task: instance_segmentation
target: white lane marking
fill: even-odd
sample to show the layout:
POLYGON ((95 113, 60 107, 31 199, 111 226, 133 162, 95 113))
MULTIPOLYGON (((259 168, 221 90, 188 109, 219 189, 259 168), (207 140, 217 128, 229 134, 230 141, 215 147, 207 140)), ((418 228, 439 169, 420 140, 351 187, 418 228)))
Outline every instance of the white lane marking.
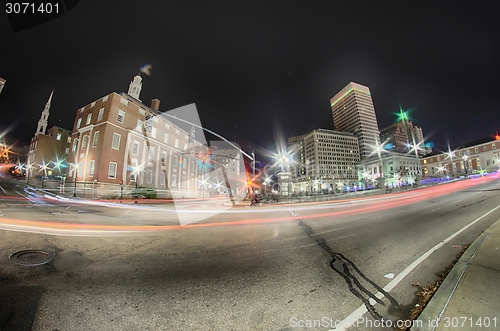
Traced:
MULTIPOLYGON (((448 237, 430 249, 421 256, 407 267, 400 273, 390 282, 382 289, 388 293, 416 267, 438 249, 454 238, 465 230, 496 210, 500 208, 500 205, 499 205, 476 219, 472 222, 465 226, 448 237)), ((353 325, 358 319, 364 315, 367 311, 366 307, 362 305, 354 311, 337 325, 335 328, 330 330, 331 331, 345 330, 353 325)), ((380 299, 384 297, 382 293, 378 292, 375 296, 380 299)), ((370 299, 370 304, 376 304, 375 300, 370 299)))
POLYGON ((129 210, 128 210, 121 216, 123 217, 124 216, 129 212, 131 211, 129 210))
POLYGON ((6 195, 6 192, 2 186, 0 186, 0 188, 6 195))

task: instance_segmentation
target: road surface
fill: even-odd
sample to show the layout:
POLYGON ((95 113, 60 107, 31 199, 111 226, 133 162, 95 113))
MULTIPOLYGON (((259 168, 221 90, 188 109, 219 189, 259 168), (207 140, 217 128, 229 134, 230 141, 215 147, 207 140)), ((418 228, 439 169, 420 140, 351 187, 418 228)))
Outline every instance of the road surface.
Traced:
POLYGON ((497 177, 483 177, 396 193, 326 202, 233 208, 227 211, 205 202, 154 205, 106 203, 59 199, 36 192, 25 192, 23 183, 0 178, 0 283, 0 329, 11 330, 302 330, 327 330, 334 329, 373 330, 371 323, 377 319, 395 321, 406 316, 418 301, 416 281, 423 285, 434 282, 451 264, 464 245, 470 244, 486 228, 500 218, 500 182, 497 177), (54 261, 38 266, 19 266, 8 259, 11 254, 29 248, 55 253, 54 261), (182 226, 175 215, 179 213, 206 213, 207 217, 199 222, 182 226))

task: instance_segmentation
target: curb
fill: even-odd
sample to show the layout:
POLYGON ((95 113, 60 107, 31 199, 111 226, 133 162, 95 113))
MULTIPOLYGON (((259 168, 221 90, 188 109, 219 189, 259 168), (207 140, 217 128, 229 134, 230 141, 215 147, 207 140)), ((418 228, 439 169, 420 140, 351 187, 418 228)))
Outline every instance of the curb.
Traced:
POLYGON ((432 331, 437 327, 429 325, 428 321, 433 321, 440 320, 451 298, 459 284, 471 261, 484 241, 491 233, 495 229, 500 226, 500 219, 499 219, 485 230, 466 250, 458 260, 430 300, 420 315, 414 320, 421 322, 422 327, 415 327, 408 329, 411 331, 432 331))

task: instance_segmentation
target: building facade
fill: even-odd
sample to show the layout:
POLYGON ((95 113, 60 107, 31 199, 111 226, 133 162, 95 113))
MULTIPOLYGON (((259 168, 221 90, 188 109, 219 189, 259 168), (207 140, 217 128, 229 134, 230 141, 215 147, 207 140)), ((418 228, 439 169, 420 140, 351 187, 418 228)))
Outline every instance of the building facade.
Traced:
POLYGON ((212 152, 212 160, 217 163, 224 167, 235 175, 239 176, 241 172, 242 166, 243 168, 242 161, 242 156, 239 151, 228 144, 219 144, 215 149, 211 144, 212 152))
POLYGON ((360 184, 365 187, 375 186, 396 187, 407 185, 420 184, 422 170, 420 166, 420 159, 414 155, 390 151, 381 153, 380 157, 376 156, 369 157, 361 162, 358 167, 358 176, 360 184))
POLYGON ((122 186, 126 193, 136 188, 148 188, 156 190, 157 196, 169 198, 175 193, 185 197, 201 197, 208 188, 204 178, 210 164, 208 147, 190 139, 189 133, 163 116, 159 110, 160 100, 153 99, 149 108, 138 100, 142 84, 142 78, 138 74, 130 84, 128 93, 111 93, 79 109, 74 123, 69 160, 68 179, 81 186, 87 183, 97 183, 101 189, 101 197, 117 196, 117 187, 122 186), (102 189, 109 186, 110 190, 102 189))
POLYGON ((465 144, 457 147, 447 152, 435 152, 421 159, 421 165, 423 173, 423 177, 429 178, 444 177, 448 176, 453 177, 466 176, 472 174, 499 171, 500 136, 498 140, 487 137, 483 139, 465 144))
POLYGON ((55 126, 54 126, 45 133, 38 132, 32 139, 29 148, 27 163, 27 174, 28 178, 47 177, 54 176, 61 177, 65 177, 67 171, 69 151, 71 136, 71 132, 68 130, 55 126))
POLYGON ((295 193, 305 192, 312 193, 327 193, 335 191, 340 184, 346 184, 357 180, 357 165, 360 161, 359 144, 357 137, 350 133, 323 129, 318 129, 300 137, 300 140, 293 137, 288 140, 293 142, 290 146, 289 152, 293 157, 294 162, 290 170, 295 193))
POLYGON ((407 146, 409 143, 408 137, 406 132, 401 121, 398 122, 390 126, 380 130, 381 141, 384 145, 384 149, 389 150, 400 152, 403 152, 407 150, 407 146))
POLYGON ((304 139, 307 135, 302 135, 298 136, 292 136, 288 138, 288 144, 289 166, 289 170, 291 173, 292 181, 300 178, 305 179, 307 168, 306 170, 305 155, 305 150, 304 139))
POLYGON ((332 111, 334 126, 335 130, 349 132, 356 136, 359 142, 359 148, 360 158, 363 159, 373 155, 376 147, 380 145, 380 138, 377 120, 370 91, 368 87, 352 82, 351 82, 339 92, 330 100, 330 104, 332 111))

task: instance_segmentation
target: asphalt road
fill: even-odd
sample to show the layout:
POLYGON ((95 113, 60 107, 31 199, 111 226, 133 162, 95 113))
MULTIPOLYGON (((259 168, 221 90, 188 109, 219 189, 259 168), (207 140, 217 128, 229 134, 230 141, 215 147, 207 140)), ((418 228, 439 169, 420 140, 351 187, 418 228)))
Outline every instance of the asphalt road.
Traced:
POLYGON ((467 180, 404 192, 328 202, 233 208, 226 211, 219 205, 206 202, 161 205, 109 204, 71 200, 55 200, 42 194, 25 192, 23 183, 0 178, 0 329, 7 330, 314 330, 330 330, 337 323, 337 330, 350 326, 355 330, 392 329, 370 326, 377 317, 392 321, 405 317, 417 302, 415 282, 430 284, 453 262, 460 249, 455 246, 469 244, 486 228, 500 218, 500 180, 496 179, 467 180), (55 253, 54 261, 38 266, 19 266, 8 259, 11 254, 25 249, 37 249, 55 253), (205 214, 207 218, 181 227, 175 210, 182 213, 205 214), (378 294, 380 303, 369 303, 368 299, 378 294))

